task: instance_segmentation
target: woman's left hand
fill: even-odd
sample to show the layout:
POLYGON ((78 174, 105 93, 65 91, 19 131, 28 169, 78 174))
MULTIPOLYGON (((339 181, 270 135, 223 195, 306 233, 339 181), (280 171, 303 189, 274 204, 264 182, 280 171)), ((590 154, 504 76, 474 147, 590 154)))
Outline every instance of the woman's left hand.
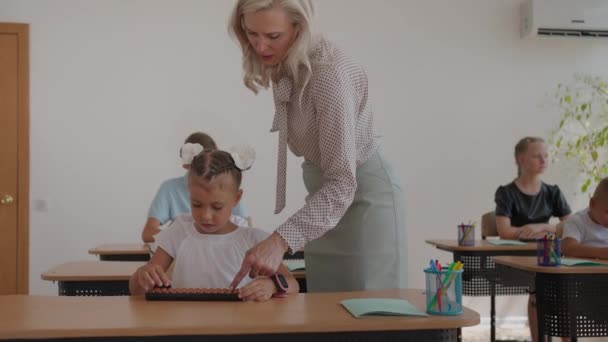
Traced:
POLYGON ((267 278, 258 278, 253 281, 244 287, 240 289, 239 293, 239 297, 244 301, 265 301, 271 298, 274 293, 276 289, 274 284, 271 279, 267 278))
POLYGON ((236 275, 231 284, 231 288, 237 288, 244 277, 248 274, 250 277, 255 278, 262 276, 269 277, 277 272, 280 265, 283 259, 284 254, 288 250, 288 246, 281 236, 275 232, 266 239, 257 244, 248 251, 245 256, 240 270, 236 275))

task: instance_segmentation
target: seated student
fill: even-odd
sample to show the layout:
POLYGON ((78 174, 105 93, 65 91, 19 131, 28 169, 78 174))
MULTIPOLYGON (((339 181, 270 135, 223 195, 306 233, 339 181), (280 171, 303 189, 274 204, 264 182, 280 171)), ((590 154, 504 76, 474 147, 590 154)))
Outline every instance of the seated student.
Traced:
POLYGON ((564 255, 572 257, 591 258, 608 259, 608 177, 601 180, 589 202, 589 207, 572 215, 565 223, 562 244, 562 251, 564 255))
MULTIPOLYGON (((549 160, 546 146, 542 138, 534 137, 525 137, 518 142, 515 147, 515 158, 518 170, 518 175, 516 179, 507 185, 499 186, 495 194, 496 212, 496 223, 499 236, 503 239, 532 239, 544 237, 548 233, 556 233, 556 226, 548 223, 551 217, 557 217, 563 221, 572 212, 564 196, 557 185, 550 185, 543 182, 541 176, 547 167, 549 160)), ((538 341, 536 316, 535 297, 532 293, 529 298, 528 309, 528 316, 533 341, 538 341)))
MULTIPOLYGON (((178 214, 188 213, 190 210, 190 203, 187 186, 187 175, 164 181, 153 200, 148 213, 148 218, 142 232, 142 240, 147 243, 154 242, 154 235, 158 234, 161 230, 161 226, 167 226, 178 214)), ((180 150, 180 156, 182 159, 182 165, 184 169, 188 170, 193 156, 202 150, 217 149, 216 142, 208 135, 201 132, 195 132, 186 138, 185 144, 180 150)), ((232 214, 235 216, 231 218, 238 225, 248 225, 245 220, 249 220, 247 211, 240 202, 233 210, 232 214)))
POLYGON ((551 217, 557 217, 562 221, 570 214, 571 210, 563 194, 557 185, 550 185, 543 182, 541 176, 548 166, 548 157, 547 148, 543 139, 535 137, 527 137, 520 140, 515 147, 515 157, 518 169, 518 175, 516 179, 507 185, 499 186, 495 193, 496 211, 496 223, 499 236, 504 239, 533 239, 542 237, 549 233, 556 233, 556 226, 548 223, 551 217))
MULTIPOLYGON (((137 270, 129 281, 130 292, 134 295, 142 294, 157 286, 171 286, 175 288, 229 288, 234 277, 241 268, 241 263, 247 251, 253 246, 266 238, 269 234, 260 229, 238 226, 230 221, 231 211, 238 203, 242 195, 240 187, 242 175, 241 171, 251 167, 252 158, 242 158, 237 154, 232 154, 219 150, 209 150, 199 153, 193 160, 187 177, 191 208, 191 214, 179 215, 170 226, 157 235, 157 250, 148 263, 137 270), (172 281, 167 277, 166 271, 175 259, 172 281)), ((285 265, 281 265, 278 273, 271 277, 245 278, 238 296, 247 301, 263 301, 268 299, 274 294, 282 291, 275 285, 276 277, 281 277, 288 282, 287 293, 299 293, 299 285, 285 265)))

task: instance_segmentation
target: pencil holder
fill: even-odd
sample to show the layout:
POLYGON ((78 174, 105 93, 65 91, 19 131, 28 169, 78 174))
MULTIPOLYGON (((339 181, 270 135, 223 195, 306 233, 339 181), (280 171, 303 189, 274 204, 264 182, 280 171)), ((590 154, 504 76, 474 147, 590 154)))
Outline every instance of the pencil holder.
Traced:
POLYGON ((458 245, 461 246, 474 246, 475 244, 475 227, 476 226, 472 225, 461 224, 457 226, 458 230, 458 245))
POLYGON ((556 266, 560 265, 561 261, 561 239, 557 238, 544 238, 542 239, 537 239, 537 262, 539 266, 556 266))
POLYGON ((462 313, 462 269, 455 271, 449 271, 446 267, 439 271, 428 268, 424 270, 426 279, 426 299, 427 313, 435 315, 458 315, 462 313))

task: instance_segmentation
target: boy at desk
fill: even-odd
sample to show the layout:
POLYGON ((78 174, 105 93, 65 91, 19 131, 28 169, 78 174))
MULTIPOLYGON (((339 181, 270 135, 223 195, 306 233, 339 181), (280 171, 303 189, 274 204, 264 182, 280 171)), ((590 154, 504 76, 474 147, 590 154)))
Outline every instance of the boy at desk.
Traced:
POLYGON ((608 176, 600 181, 593 195, 590 199, 588 208, 580 211, 570 217, 565 223, 562 244, 562 248, 564 255, 572 257, 608 259, 608 176))

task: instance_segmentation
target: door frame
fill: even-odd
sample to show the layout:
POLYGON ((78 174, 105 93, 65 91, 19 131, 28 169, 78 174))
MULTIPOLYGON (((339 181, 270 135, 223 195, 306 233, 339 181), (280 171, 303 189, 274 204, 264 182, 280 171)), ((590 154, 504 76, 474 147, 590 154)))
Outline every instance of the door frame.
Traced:
POLYGON ((18 96, 17 141, 18 145, 17 150, 17 167, 18 173, 17 196, 17 272, 17 293, 22 294, 29 294, 29 179, 30 175, 29 170, 29 54, 29 24, 17 23, 0 23, 0 31, 4 34, 13 34, 17 35, 18 41, 18 96))

